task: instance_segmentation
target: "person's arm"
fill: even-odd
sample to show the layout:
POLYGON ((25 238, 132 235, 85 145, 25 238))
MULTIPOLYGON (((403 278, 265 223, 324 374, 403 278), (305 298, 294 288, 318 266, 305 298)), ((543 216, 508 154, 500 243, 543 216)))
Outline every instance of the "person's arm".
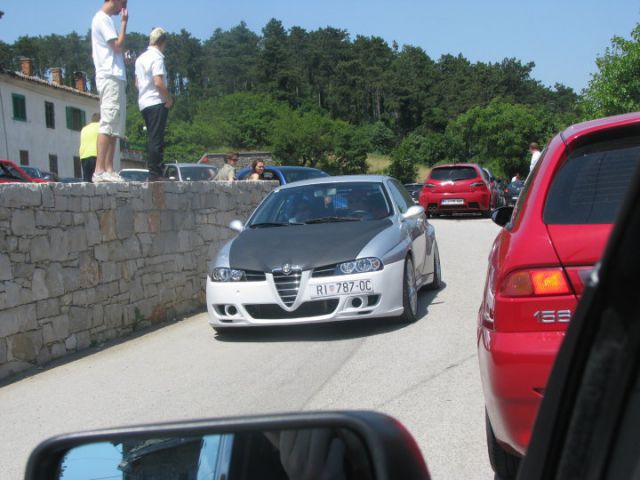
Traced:
POLYGON ((117 53, 122 54, 124 51, 124 47, 126 35, 126 30, 128 19, 128 10, 125 8, 123 8, 120 13, 121 25, 120 31, 117 38, 113 39, 108 42, 111 48, 117 53))
POLYGON ((165 84, 163 75, 154 75, 153 78, 154 85, 158 91, 163 101, 166 108, 170 108, 173 104, 173 100, 165 84))

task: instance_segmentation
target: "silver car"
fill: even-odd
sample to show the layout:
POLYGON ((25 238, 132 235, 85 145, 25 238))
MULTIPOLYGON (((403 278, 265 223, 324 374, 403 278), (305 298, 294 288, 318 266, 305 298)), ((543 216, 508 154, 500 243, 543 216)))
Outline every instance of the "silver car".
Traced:
POLYGON ((285 325, 314 323, 378 317, 399 317, 405 324, 417 320, 417 291, 423 287, 438 289, 441 285, 442 274, 434 228, 427 220, 423 207, 415 205, 404 187, 395 179, 382 176, 345 176, 320 178, 281 186, 269 194, 254 211, 245 225, 236 219, 229 226, 240 232, 235 238, 226 243, 209 266, 206 289, 209 323, 218 332, 233 328, 263 325, 285 325))

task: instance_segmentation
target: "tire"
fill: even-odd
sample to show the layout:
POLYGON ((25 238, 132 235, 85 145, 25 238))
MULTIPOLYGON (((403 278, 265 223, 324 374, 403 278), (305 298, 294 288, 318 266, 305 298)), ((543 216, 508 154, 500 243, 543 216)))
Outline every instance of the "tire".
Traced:
POLYGON ((418 293, 416 283, 414 266, 413 261, 409 255, 405 261, 404 267, 403 284, 402 297, 404 310, 399 319, 401 323, 406 324, 414 323, 417 319, 417 299, 418 293))
POLYGON ((496 479, 505 480, 514 480, 516 479, 521 459, 518 457, 508 452, 498 443, 490 423, 489 418, 485 410, 485 419, 488 454, 491 466, 496 475, 496 479))
POLYGON ((434 254, 434 274, 432 282, 426 285, 425 284, 425 289, 430 290, 439 290, 442 286, 442 275, 441 266, 438 247, 436 242, 434 254))

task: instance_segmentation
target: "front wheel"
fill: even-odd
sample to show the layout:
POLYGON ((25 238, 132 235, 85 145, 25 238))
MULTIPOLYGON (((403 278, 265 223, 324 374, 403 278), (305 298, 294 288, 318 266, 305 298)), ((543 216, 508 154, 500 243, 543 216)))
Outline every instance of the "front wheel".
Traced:
POLYGON ((401 322, 407 324, 414 323, 417 319, 417 302, 418 293, 416 284, 415 271, 412 259, 408 256, 405 261, 404 269, 403 290, 402 298, 404 311, 399 318, 401 322))
POLYGON ((490 463, 496 475, 501 480, 515 480, 517 475, 520 462, 520 458, 508 452, 498 443, 494 433, 487 413, 485 411, 485 417, 486 433, 488 452, 490 463))

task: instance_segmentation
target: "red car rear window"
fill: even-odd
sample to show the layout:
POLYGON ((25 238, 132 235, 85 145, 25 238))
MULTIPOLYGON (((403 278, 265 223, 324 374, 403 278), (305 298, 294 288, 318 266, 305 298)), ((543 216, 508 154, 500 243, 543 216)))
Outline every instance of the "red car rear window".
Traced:
POLYGON ((431 172, 430 179, 441 181, 451 180, 452 181, 469 180, 478 177, 478 172, 472 167, 442 167, 440 168, 434 168, 431 172))
POLYGON ((608 224, 613 223, 636 169, 640 163, 640 136, 629 136, 622 138, 594 142, 580 148, 571 153, 569 157, 554 178, 544 208, 544 222, 548 224, 608 224))

